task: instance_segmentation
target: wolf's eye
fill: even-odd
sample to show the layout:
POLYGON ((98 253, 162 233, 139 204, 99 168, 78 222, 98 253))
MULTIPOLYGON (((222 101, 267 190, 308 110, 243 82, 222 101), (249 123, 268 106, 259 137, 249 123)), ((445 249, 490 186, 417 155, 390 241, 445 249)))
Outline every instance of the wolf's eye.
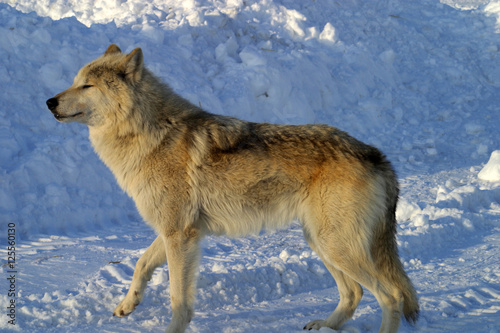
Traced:
POLYGON ((82 89, 87 89, 93 87, 93 85, 84 85, 83 84, 82 89))

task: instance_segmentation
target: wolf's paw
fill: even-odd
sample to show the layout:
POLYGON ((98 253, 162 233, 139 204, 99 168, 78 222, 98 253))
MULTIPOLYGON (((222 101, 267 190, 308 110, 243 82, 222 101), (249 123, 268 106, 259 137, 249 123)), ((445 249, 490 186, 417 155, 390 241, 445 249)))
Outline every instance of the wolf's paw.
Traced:
POLYGON ((141 299, 137 291, 133 292, 129 291, 126 296, 119 304, 115 309, 113 313, 113 316, 122 317, 128 316, 131 312, 133 312, 139 303, 140 303, 141 299))
POLYGON ((322 327, 328 326, 325 320, 315 320, 310 322, 306 325, 305 325, 303 329, 306 330, 310 330, 314 329, 318 330, 322 327))

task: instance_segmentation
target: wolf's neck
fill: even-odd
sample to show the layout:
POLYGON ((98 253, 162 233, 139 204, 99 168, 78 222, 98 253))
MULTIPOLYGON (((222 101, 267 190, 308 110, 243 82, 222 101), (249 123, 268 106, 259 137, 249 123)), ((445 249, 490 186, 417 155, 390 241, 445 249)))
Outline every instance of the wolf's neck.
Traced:
POLYGON ((167 114, 168 94, 168 86, 163 93, 162 87, 146 92, 141 91, 137 92, 126 116, 115 123, 109 123, 98 127, 89 126, 89 138, 96 152, 104 163, 109 167, 116 177, 119 184, 127 193, 131 194, 131 183, 136 182, 129 177, 137 174, 137 169, 142 167, 148 156, 157 149, 172 129, 170 119, 171 115, 167 114))
POLYGON ((143 164, 146 163, 151 154, 155 152, 165 139, 174 142, 188 125, 182 120, 191 113, 198 113, 203 111, 175 93, 167 86, 161 83, 156 77, 146 70, 142 84, 135 89, 131 98, 132 102, 128 107, 126 116, 114 123, 98 127, 89 127, 89 137, 96 152, 103 161, 113 172, 122 188, 130 194, 130 175, 135 174, 138 168, 143 168, 143 164))
POLYGON ((155 149, 159 145, 160 139, 152 140, 142 135, 125 130, 117 126, 113 129, 109 128, 102 129, 89 127, 89 138, 96 152, 100 158, 114 174, 120 186, 130 195, 132 195, 130 186, 134 181, 131 176, 137 174, 136 170, 141 167, 146 159, 147 155, 155 149))

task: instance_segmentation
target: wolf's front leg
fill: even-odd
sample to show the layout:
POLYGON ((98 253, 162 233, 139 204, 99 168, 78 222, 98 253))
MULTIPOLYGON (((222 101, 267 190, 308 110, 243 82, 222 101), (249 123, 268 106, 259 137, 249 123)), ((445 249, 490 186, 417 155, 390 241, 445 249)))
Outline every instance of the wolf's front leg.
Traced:
POLYGON ((131 285, 127 294, 115 309, 113 313, 113 316, 123 317, 129 315, 142 300, 147 283, 150 280, 155 269, 166 261, 166 255, 164 242, 159 235, 152 244, 148 248, 138 261, 135 268, 131 285))
POLYGON ((190 322, 194 312, 193 308, 195 299, 197 271, 200 253, 199 244, 201 237, 200 231, 193 228, 186 228, 188 229, 178 231, 173 234, 164 237, 169 272, 172 313, 172 319, 166 331, 168 333, 183 333, 190 322))

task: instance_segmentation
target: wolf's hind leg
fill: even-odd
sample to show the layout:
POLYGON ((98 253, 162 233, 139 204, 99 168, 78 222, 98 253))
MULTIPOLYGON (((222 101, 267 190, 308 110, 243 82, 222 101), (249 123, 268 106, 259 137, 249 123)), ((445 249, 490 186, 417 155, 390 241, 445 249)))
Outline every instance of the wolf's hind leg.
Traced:
POLYGON ((345 322, 351 318, 362 297, 363 293, 361 286, 356 282, 340 271, 330 265, 326 265, 336 282, 340 296, 340 300, 335 310, 331 313, 329 317, 324 320, 315 320, 307 324, 304 328, 308 330, 315 329, 319 329, 322 327, 328 327, 334 329, 339 329, 345 322))
MULTIPOLYGON (((326 266, 335 264, 335 267, 342 271, 343 276, 353 281, 362 285, 373 293, 382 309, 383 314, 382 323, 378 333, 396 333, 400 324, 400 318, 403 312, 403 308, 404 300, 402 292, 398 287, 391 279, 390 273, 381 268, 377 267, 371 258, 370 254, 365 251, 361 243, 357 245, 354 241, 349 247, 337 240, 336 242, 331 242, 323 241, 319 252, 324 254, 326 266)), ((340 285, 336 276, 332 273, 336 279, 342 299, 342 293, 340 285)), ((325 322, 326 325, 330 319, 335 317, 336 310, 325 322)), ((335 239, 330 236, 326 239, 335 239)))
POLYGON ((304 326, 304 330, 319 329, 322 327, 328 327, 334 329, 340 328, 345 322, 351 318, 361 299, 363 294, 363 290, 359 284, 344 273, 336 268, 323 258, 321 251, 307 238, 312 249, 320 256, 328 270, 335 279, 340 296, 340 300, 336 308, 328 318, 324 320, 314 320, 304 326))
POLYGON ((130 314, 142 300, 147 283, 150 280, 155 269, 166 261, 166 257, 165 246, 161 237, 158 236, 141 257, 136 264, 131 285, 127 294, 115 309, 112 316, 124 317, 130 314))

